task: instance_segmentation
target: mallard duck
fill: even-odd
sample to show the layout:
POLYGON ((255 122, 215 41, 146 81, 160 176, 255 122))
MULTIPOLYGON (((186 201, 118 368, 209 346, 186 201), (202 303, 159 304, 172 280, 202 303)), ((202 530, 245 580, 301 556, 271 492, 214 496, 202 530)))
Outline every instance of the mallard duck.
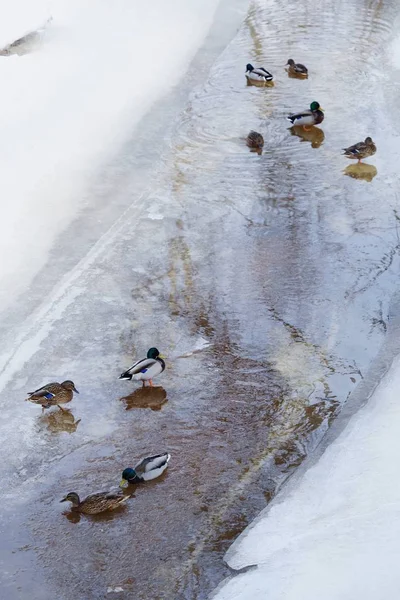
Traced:
POLYGON ((290 68, 288 70, 290 74, 306 76, 308 75, 308 70, 303 64, 297 63, 292 59, 289 59, 286 65, 290 68))
POLYGON ((29 397, 25 400, 36 404, 40 404, 42 407, 42 413, 46 409, 52 406, 57 406, 62 410, 63 410, 60 404, 65 404, 70 402, 73 397, 73 392, 80 394, 71 380, 67 380, 61 383, 55 382, 49 383, 33 392, 29 392, 29 397))
POLYGON ((314 101, 310 104, 310 109, 303 112, 290 115, 287 119, 295 126, 303 126, 305 130, 308 130, 306 126, 317 125, 321 123, 324 119, 324 115, 323 110, 318 102, 314 101))
POLYGON ((81 501, 78 494, 74 492, 69 492, 60 502, 68 501, 72 503, 72 510, 86 514, 97 514, 109 510, 114 510, 129 499, 131 495, 123 495, 118 493, 102 492, 90 495, 81 501))
POLYGON ((149 385, 153 386, 152 378, 162 373, 165 369, 165 363, 163 359, 164 358, 159 352, 157 348, 153 347, 147 351, 147 357, 136 362, 126 371, 120 375, 119 379, 132 380, 132 379, 142 381, 143 387, 145 387, 145 382, 149 380, 149 385))
POLYGON ((344 154, 347 158, 352 159, 357 159, 359 163, 362 159, 366 158, 375 154, 377 149, 371 137, 367 137, 363 142, 360 142, 349 147, 344 149, 344 154))
POLYGON ((264 141, 263 136, 259 133, 252 130, 248 135, 246 139, 246 142, 247 146, 251 148, 262 149, 264 145, 264 141))
POLYGON ((125 468, 122 474, 122 479, 120 483, 120 487, 125 487, 129 484, 134 484, 152 480, 160 476, 166 469, 171 457, 169 453, 163 453, 163 454, 152 456, 144 459, 133 468, 125 468))
POLYGON ((258 82, 268 82, 273 80, 273 75, 263 68, 254 68, 251 64, 247 64, 246 69, 246 76, 248 80, 258 82))

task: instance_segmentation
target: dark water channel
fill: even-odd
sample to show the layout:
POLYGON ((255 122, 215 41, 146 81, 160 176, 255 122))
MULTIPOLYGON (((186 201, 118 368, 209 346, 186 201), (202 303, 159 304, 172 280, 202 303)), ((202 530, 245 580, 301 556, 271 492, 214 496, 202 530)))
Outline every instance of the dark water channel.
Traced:
MULTIPOLYGON (((239 31, 195 88, 168 130, 167 140, 151 168, 152 144, 148 140, 132 165, 113 177, 117 207, 120 197, 131 198, 124 213, 49 294, 48 304, 36 309, 15 353, 13 376, 3 384, 4 409, 0 424, 4 441, 1 534, 2 597, 7 599, 86 600, 114 597, 141 600, 204 600, 228 572, 221 559, 232 541, 268 502, 278 487, 318 443, 369 366, 386 336, 388 302, 398 287, 399 232, 398 173, 399 143, 397 93, 400 77, 393 60, 397 7, 394 2, 355 0, 323 2, 254 2, 239 31), (76 519, 63 515, 59 499, 74 489, 82 495, 117 485, 123 468, 132 465, 138 457, 166 450, 172 453, 170 468, 160 480, 139 487, 125 509, 104 517, 76 519), (81 392, 68 413, 46 413, 20 402, 33 381, 59 378, 61 373, 72 376, 81 392), (168 356, 168 369, 159 381, 163 388, 142 392, 136 385, 117 381, 118 374, 153 344, 168 356), (315 99, 325 108, 325 120, 317 132, 298 137, 289 131, 286 114, 306 107, 315 99), (343 172, 348 165, 339 150, 369 135, 379 148, 358 179, 343 172), (263 89, 245 86, 244 67, 249 60, 274 72, 276 85, 263 89), (309 66, 309 80, 289 79, 283 67, 290 56, 309 66), (252 128, 264 133, 265 147, 262 156, 249 152, 243 140, 252 128), (29 354, 23 371, 15 365, 29 354)), ((63 259, 53 257, 46 276, 51 280, 63 259)), ((81 216, 82 230, 91 219, 81 216)), ((147 133, 139 129, 136 141, 147 133)))

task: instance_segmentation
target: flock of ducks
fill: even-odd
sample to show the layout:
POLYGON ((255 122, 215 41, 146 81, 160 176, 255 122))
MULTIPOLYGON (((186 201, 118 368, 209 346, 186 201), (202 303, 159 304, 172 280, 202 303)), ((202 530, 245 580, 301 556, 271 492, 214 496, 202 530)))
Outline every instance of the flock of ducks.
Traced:
MULTIPOLYGON (((323 110, 318 102, 314 101, 310 104, 309 110, 305 110, 299 113, 290 114, 287 118, 293 127, 300 127, 309 132, 313 126, 320 125, 324 119, 324 114, 323 110)), ((366 137, 365 140, 343 149, 343 155, 350 159, 357 159, 359 164, 362 160, 375 154, 377 149, 371 137, 366 137)), ((254 68, 249 62, 246 67, 246 78, 249 85, 263 86, 273 81, 273 75, 263 67, 254 68)), ((293 59, 289 59, 286 64, 287 69, 290 76, 303 79, 308 78, 308 70, 306 66, 300 63, 296 63, 293 59)), ((250 131, 246 139, 247 146, 252 149, 256 150, 260 153, 264 145, 264 140, 262 135, 255 131, 250 131)))
MULTIPOLYGON (((81 501, 77 492, 70 492, 60 502, 71 502, 72 509, 78 512, 88 514, 96 514, 117 508, 126 502, 132 494, 104 492, 90 495, 81 501)), ((42 406, 42 412, 56 405, 63 412, 62 405, 69 403, 72 399, 74 393, 79 393, 73 381, 67 380, 61 383, 51 382, 28 394, 28 401, 42 406)), ((120 485, 122 488, 157 478, 165 471, 170 460, 170 454, 166 452, 161 454, 145 458, 134 467, 123 469, 120 485)), ((159 353, 157 348, 153 347, 148 350, 146 358, 139 360, 120 375, 119 379, 141 381, 143 386, 148 382, 149 386, 153 386, 153 379, 162 373, 165 369, 164 357, 159 353)), ((299 113, 295 113, 287 117, 293 127, 301 127, 307 131, 313 126, 321 124, 325 118, 323 110, 318 102, 312 101, 309 109, 299 113)), ((375 154, 377 148, 371 138, 367 136, 365 140, 344 149, 344 155, 351 159, 361 160, 375 154)), ((273 75, 263 67, 255 68, 249 63, 246 67, 246 77, 249 85, 264 85, 273 81, 273 75)), ((308 70, 304 65, 289 59, 286 65, 291 76, 301 78, 308 78, 308 70)), ((246 143, 250 148, 259 150, 263 148, 264 142, 263 136, 259 132, 252 131, 247 135, 246 143)))
MULTIPOLYGON (((73 511, 92 515, 118 508, 131 497, 132 493, 125 494, 121 491, 117 493, 103 492, 92 494, 81 500, 77 492, 69 492, 60 502, 71 502, 73 511)), ((61 383, 51 382, 32 392, 29 391, 27 400, 42 407, 42 412, 54 406, 58 407, 61 411, 65 411, 62 406, 72 401, 74 392, 79 394, 73 381, 67 380, 61 383)), ((155 479, 161 475, 166 469, 171 458, 170 453, 166 452, 161 454, 145 458, 133 467, 125 468, 122 473, 122 479, 119 485, 123 488, 155 479)), ((146 358, 137 361, 127 370, 120 375, 119 379, 141 381, 144 388, 147 381, 149 386, 153 386, 153 378, 161 374, 165 369, 164 357, 160 354, 157 348, 153 347, 148 350, 146 358)))

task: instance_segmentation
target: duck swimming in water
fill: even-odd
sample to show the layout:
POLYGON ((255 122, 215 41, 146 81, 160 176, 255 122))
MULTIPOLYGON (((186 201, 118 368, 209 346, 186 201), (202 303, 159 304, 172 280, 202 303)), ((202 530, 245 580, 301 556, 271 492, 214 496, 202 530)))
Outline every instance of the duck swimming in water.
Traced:
POLYGON ((152 456, 144 459, 133 468, 125 468, 122 474, 122 479, 120 483, 120 487, 125 487, 129 484, 134 484, 155 479, 161 475, 167 468, 171 457, 169 453, 163 453, 163 454, 152 456))
POLYGON ((254 68, 249 62, 246 67, 246 77, 249 81, 258 82, 268 82, 273 80, 273 75, 262 67, 258 68, 254 68))
POLYGON ((290 74, 295 75, 306 77, 308 74, 308 70, 304 65, 300 63, 295 63, 294 59, 289 59, 286 65, 290 74))
POLYGON ((78 494, 74 492, 70 492, 59 502, 64 502, 68 501, 72 503, 72 508, 74 511, 86 514, 98 514, 105 511, 116 509, 130 498, 130 495, 124 495, 120 493, 101 492, 87 496, 87 497, 81 501, 78 494))

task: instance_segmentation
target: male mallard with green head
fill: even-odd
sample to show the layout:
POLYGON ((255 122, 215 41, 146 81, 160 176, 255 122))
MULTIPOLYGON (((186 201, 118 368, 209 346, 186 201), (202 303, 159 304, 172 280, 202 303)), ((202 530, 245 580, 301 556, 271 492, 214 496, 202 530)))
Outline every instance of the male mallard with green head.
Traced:
POLYGON ((74 511, 86 514, 97 514, 109 510, 114 510, 120 506, 130 498, 130 495, 124 495, 116 493, 102 492, 90 495, 81 501, 78 494, 74 492, 69 492, 60 502, 70 501, 74 511))
POLYGON ((120 483, 120 487, 125 487, 129 484, 135 484, 155 479, 161 475, 167 468, 171 457, 169 453, 164 453, 162 454, 148 457, 144 459, 133 468, 125 468, 122 474, 122 479, 120 483))
POLYGON ((49 383, 33 392, 29 392, 29 397, 25 400, 36 404, 40 404, 42 407, 42 413, 46 409, 56 405, 61 410, 63 410, 60 404, 65 404, 70 402, 73 397, 73 392, 79 394, 72 380, 67 380, 61 383, 55 382, 49 383))
POLYGON ((289 59, 286 65, 290 74, 295 75, 306 77, 308 74, 308 70, 304 65, 300 63, 295 63, 294 59, 289 59))
POLYGON ((310 105, 310 109, 300 113, 296 113, 291 115, 287 118, 293 126, 303 126, 304 129, 307 130, 307 126, 317 125, 322 123, 324 119, 324 115, 323 110, 318 102, 314 101, 310 105))
POLYGON ((344 154, 347 158, 352 159, 357 159, 359 163, 362 159, 366 158, 375 154, 377 149, 371 137, 367 137, 364 141, 360 142, 349 147, 344 149, 344 154))
POLYGON ((147 357, 136 362, 126 371, 120 375, 119 379, 130 380, 134 379, 135 380, 142 381, 143 387, 145 387, 145 382, 149 380, 149 385, 153 386, 152 379, 162 373, 165 369, 165 363, 163 359, 164 358, 159 352, 157 348, 153 347, 147 351, 147 357))

